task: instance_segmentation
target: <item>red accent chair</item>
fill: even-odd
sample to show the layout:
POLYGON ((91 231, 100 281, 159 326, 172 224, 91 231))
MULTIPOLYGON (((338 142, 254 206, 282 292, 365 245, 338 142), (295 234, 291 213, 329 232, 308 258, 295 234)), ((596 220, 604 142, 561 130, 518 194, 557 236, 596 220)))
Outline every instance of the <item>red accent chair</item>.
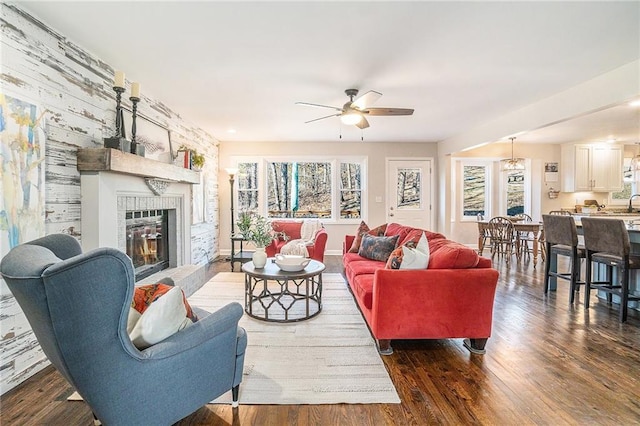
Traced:
MULTIPOLYGON (((275 238, 270 245, 266 247, 266 252, 268 257, 274 257, 286 243, 292 240, 301 238, 301 228, 304 220, 275 220, 271 222, 274 232, 282 234, 275 238), (286 234, 286 240, 284 237, 286 234)), ((323 262, 325 249, 328 236, 326 229, 322 228, 317 231, 313 240, 313 244, 308 244, 306 247, 310 258, 318 261, 323 262)))

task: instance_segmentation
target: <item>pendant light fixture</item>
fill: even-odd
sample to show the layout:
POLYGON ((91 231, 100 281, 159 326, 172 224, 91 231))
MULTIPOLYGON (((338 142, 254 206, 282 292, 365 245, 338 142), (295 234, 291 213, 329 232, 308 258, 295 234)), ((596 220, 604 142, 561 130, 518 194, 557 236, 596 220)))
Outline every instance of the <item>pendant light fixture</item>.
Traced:
POLYGON ((514 137, 510 137, 511 143, 511 158, 505 159, 500 160, 500 166, 501 171, 508 171, 525 170, 525 158, 515 158, 514 155, 513 145, 516 138, 514 137))

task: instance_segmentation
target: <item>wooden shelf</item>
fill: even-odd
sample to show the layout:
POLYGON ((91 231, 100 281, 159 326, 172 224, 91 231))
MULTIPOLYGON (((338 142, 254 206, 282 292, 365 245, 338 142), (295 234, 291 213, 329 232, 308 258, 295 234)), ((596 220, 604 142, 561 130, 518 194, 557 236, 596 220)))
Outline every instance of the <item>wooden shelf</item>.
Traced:
POLYGON ((144 177, 168 180, 185 183, 196 184, 200 183, 200 174, 199 172, 135 155, 110 148, 80 148, 77 152, 77 169, 81 172, 96 172, 105 171, 144 177))

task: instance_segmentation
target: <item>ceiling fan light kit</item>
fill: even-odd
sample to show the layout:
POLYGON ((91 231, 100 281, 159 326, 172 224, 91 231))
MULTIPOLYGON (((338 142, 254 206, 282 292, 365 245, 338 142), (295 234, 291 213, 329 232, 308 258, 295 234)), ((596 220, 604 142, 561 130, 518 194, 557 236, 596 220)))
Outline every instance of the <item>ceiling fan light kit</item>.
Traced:
POLYGON ((355 125, 359 123, 362 119, 362 115, 354 112, 349 112, 351 113, 343 114, 340 117, 340 118, 343 124, 350 125, 355 125))
POLYGON ((359 93, 358 89, 348 89, 344 91, 350 100, 344 104, 342 108, 332 106, 303 102, 296 102, 297 105, 328 108, 339 112, 304 122, 309 123, 332 117, 340 117, 342 123, 348 125, 354 125, 362 130, 370 126, 364 115, 389 116, 408 115, 412 115, 415 110, 406 108, 371 108, 370 106, 378 100, 383 94, 375 91, 368 91, 359 97, 355 98, 359 93))
POLYGON ((506 159, 502 159, 500 162, 501 168, 500 166, 501 171, 512 171, 525 170, 525 158, 514 158, 514 151, 513 146, 515 137, 511 137, 511 158, 506 159))

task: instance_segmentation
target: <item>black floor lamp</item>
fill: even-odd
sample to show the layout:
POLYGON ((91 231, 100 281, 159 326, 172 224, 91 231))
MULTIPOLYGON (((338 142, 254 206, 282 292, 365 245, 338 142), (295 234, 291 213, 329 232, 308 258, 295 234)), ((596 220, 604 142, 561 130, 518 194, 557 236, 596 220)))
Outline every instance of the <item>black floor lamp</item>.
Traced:
POLYGON ((233 237, 235 232, 234 229, 234 177, 238 172, 238 168, 225 168, 226 172, 229 174, 230 192, 230 200, 231 226, 230 231, 231 229, 231 237, 233 237))

